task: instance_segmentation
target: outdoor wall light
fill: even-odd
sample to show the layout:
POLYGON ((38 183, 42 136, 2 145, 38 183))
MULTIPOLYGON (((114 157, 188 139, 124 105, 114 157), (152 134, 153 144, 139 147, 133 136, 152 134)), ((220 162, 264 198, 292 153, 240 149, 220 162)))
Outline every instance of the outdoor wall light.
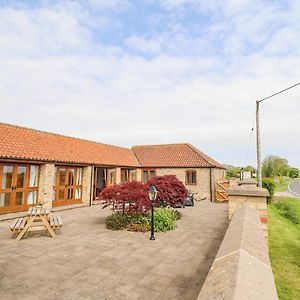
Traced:
POLYGON ((151 202, 151 235, 150 240, 155 240, 154 231, 154 202, 157 198, 158 191, 154 185, 151 185, 148 192, 148 195, 151 202))

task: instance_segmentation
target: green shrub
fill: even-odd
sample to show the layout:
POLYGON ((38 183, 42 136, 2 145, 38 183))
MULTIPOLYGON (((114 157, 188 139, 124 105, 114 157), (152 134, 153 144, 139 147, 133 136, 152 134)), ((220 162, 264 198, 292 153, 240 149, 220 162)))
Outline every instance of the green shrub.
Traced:
POLYGON ((175 221, 175 217, 172 209, 158 208, 154 210, 154 231, 157 232, 166 232, 166 231, 175 229, 176 225, 175 221))
MULTIPOLYGON (((151 214, 132 214, 126 213, 116 212, 106 218, 106 225, 108 229, 116 230, 120 230, 125 229, 129 231, 134 231, 145 232, 150 230, 151 226, 151 214)), ((154 228, 155 232, 165 232, 174 229, 176 226, 175 222, 182 217, 181 212, 172 209, 160 208, 156 208, 154 211, 154 228)))
POLYGON ((288 219, 294 223, 295 224, 300 224, 300 204, 298 200, 289 199, 285 199, 277 203, 275 203, 275 205, 279 211, 282 216, 288 219))
POLYGON ((269 194, 269 197, 267 198, 267 202, 270 203, 274 194, 275 186, 274 180, 270 178, 264 178, 262 181, 262 187, 268 190, 269 194))
POLYGON ((109 229, 116 230, 120 230, 125 228, 130 222, 130 216, 127 214, 126 213, 124 214, 120 212, 116 212, 106 218, 106 227, 109 229))
POLYGON ((297 168, 291 168, 289 171, 289 177, 292 178, 298 178, 299 176, 299 169, 297 168))
POLYGON ((180 211, 176 210, 172 210, 174 218, 174 220, 178 220, 182 218, 182 213, 180 211))

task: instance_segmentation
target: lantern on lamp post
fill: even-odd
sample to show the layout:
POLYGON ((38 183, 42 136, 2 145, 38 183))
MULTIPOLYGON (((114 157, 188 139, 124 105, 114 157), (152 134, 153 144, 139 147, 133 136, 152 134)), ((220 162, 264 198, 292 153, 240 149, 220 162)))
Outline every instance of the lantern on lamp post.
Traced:
POLYGON ((151 185, 148 192, 149 199, 151 202, 151 235, 150 240, 155 240, 154 233, 154 203, 157 198, 158 191, 157 190, 154 185, 151 185))

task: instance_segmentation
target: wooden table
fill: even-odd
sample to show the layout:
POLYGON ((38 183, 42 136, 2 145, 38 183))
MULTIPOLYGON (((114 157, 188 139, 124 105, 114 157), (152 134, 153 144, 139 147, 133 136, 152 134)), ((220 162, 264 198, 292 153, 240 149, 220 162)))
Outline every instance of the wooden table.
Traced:
POLYGON ((26 232, 35 231, 39 231, 43 230, 48 231, 50 235, 51 235, 53 239, 56 235, 52 228, 51 227, 48 218, 49 213, 50 213, 49 209, 45 209, 41 208, 31 207, 28 211, 27 216, 24 221, 26 222, 24 227, 17 236, 15 240, 20 240, 24 235, 26 232))

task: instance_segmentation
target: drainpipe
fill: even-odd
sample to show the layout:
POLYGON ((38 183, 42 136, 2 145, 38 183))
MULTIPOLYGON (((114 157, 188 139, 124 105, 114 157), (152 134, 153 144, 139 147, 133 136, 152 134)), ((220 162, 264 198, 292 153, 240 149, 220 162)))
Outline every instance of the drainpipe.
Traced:
POLYGON ((89 206, 91 207, 92 205, 93 189, 94 173, 94 166, 91 166, 91 175, 90 190, 90 199, 89 203, 90 201, 89 206))
POLYGON ((212 168, 210 168, 210 202, 214 201, 211 199, 213 199, 213 195, 212 180, 212 168))

